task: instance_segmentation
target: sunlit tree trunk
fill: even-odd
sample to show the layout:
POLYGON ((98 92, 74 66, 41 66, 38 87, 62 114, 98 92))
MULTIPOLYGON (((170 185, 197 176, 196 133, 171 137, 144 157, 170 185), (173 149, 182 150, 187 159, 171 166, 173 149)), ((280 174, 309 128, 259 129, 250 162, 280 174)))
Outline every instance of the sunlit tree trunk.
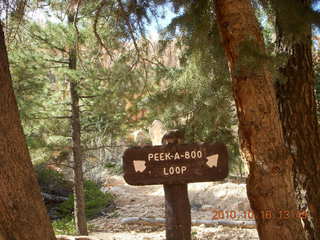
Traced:
POLYGON ((297 209, 295 198, 293 179, 293 160, 285 145, 281 122, 279 116, 276 98, 271 75, 263 57, 265 53, 264 44, 257 20, 254 13, 250 0, 215 0, 216 15, 223 44, 228 60, 233 86, 233 92, 236 104, 239 123, 239 132, 241 143, 241 148, 249 165, 249 175, 247 181, 247 191, 250 205, 256 216, 257 228, 260 238, 264 240, 275 239, 305 239, 300 219, 296 217, 297 209), (284 211, 289 212, 290 216, 283 215, 284 211))
POLYGON ((5 42, 2 26, 0 22, 0 240, 54 240, 55 236, 44 204, 33 168, 20 121, 16 100, 13 91, 5 42))

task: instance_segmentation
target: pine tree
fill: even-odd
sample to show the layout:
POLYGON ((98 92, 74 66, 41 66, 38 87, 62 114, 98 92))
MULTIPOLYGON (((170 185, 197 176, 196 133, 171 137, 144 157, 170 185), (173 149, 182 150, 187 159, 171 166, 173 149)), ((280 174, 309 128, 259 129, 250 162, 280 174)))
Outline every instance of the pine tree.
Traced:
POLYGON ((249 174, 247 182, 247 192, 251 207, 256 216, 257 228, 260 238, 267 239, 273 239, 275 235, 283 239, 305 239, 300 219, 288 218, 279 227, 278 223, 281 211, 298 212, 294 194, 293 174, 292 170, 293 160, 286 147, 283 136, 282 127, 278 111, 275 93, 272 83, 272 75, 265 62, 260 59, 265 53, 264 42, 250 1, 245 0, 237 1, 218 1, 216 3, 217 22, 219 26, 224 47, 228 58, 233 85, 233 90, 236 103, 239 122, 239 127, 242 149, 249 164, 249 174), (252 51, 244 53, 243 49, 248 49, 252 51))
MULTIPOLYGON (((131 101, 143 85, 142 71, 138 66, 134 49, 128 43, 124 43, 122 32, 124 28, 115 21, 104 21, 100 19, 96 19, 98 3, 83 6, 71 24, 66 24, 64 21, 40 25, 26 22, 24 27, 30 38, 23 36, 23 41, 11 45, 11 62, 14 63, 13 67, 15 86, 22 111, 30 146, 37 158, 45 158, 56 162, 58 166, 72 165, 68 161, 72 148, 70 137, 71 128, 75 129, 77 145, 77 156, 81 155, 81 159, 85 159, 85 152, 94 149, 104 148, 104 144, 96 146, 95 142, 105 142, 116 136, 124 136, 127 130, 125 124, 130 125, 131 114, 125 113, 127 101, 131 101), (121 44, 126 44, 130 47, 124 49, 120 48, 121 44), (70 102, 74 111, 69 110, 70 102), (46 155, 38 155, 44 151, 46 155), (70 89, 72 97, 68 94, 70 89), (22 62, 26 65, 17 64, 22 62), (76 129, 73 127, 76 122, 76 129), (92 45, 93 41, 97 45, 92 45), (72 123, 68 122, 73 119, 72 123)), ((65 9, 65 2, 55 1, 54 12, 60 14, 59 9, 65 9)), ((105 15, 110 16, 113 10, 108 10, 108 6, 104 6, 105 11, 99 15, 103 20, 105 15)), ((85 224, 81 224, 79 234, 86 234, 83 229, 85 224)))
MULTIPOLYGON (((274 68, 270 69, 271 65, 270 62, 271 57, 277 65, 276 68, 280 68, 282 76, 278 74, 273 74, 278 82, 277 92, 279 104, 281 123, 284 128, 285 140, 287 145, 292 146, 291 153, 295 161, 294 166, 296 172, 295 183, 298 194, 298 202, 301 204, 300 209, 305 210, 307 205, 306 200, 310 205, 308 212, 310 213, 308 219, 304 219, 306 228, 306 233, 313 238, 317 239, 316 235, 317 227, 310 227, 317 225, 318 220, 317 211, 316 212, 319 194, 317 194, 318 171, 317 154, 312 148, 317 149, 318 139, 318 135, 316 113, 316 102, 314 96, 314 84, 312 66, 311 41, 311 32, 310 23, 318 23, 318 14, 311 9, 311 4, 317 1, 283 1, 262 1, 265 5, 271 2, 273 14, 277 13, 278 40, 278 54, 277 59, 257 52, 259 63, 262 61, 266 64, 270 71, 274 72, 274 68), (303 200, 300 189, 308 189, 309 194, 303 200), (305 145, 309 140, 312 135, 312 144, 305 145), (304 176, 311 176, 300 178, 302 171, 304 176), (301 93, 301 89, 305 89, 304 94, 301 93), (305 132, 303 128, 308 128, 305 132), (305 138, 300 138, 300 136, 305 136, 305 138), (300 161, 305 161, 301 165, 300 161), (300 174, 296 174, 299 170, 300 174)), ((202 41, 204 35, 194 30, 197 25, 201 27, 209 29, 202 21, 204 9, 211 9, 205 5, 210 1, 199 1, 195 2, 179 1, 170 1, 175 5, 176 9, 183 8, 185 14, 173 20, 176 24, 188 20, 190 28, 186 30, 195 38, 193 42, 202 41), (192 19, 197 19, 198 22, 193 22, 192 19)), ((247 46, 242 46, 241 54, 245 55, 250 59, 252 53, 252 47, 248 43, 247 46)), ((244 62, 253 62, 245 58, 244 62)), ((180 33, 185 33, 184 28, 180 33)), ((267 12, 270 14, 270 7, 267 12)), ((256 8, 261 8, 257 4, 256 8)), ((214 15, 211 19, 215 19, 214 15)))
POLYGON ((154 75, 150 75, 155 82, 154 87, 149 89, 149 96, 144 99, 144 103, 148 110, 148 117, 152 119, 160 119, 171 128, 177 128, 185 130, 186 142, 214 142, 218 141, 227 143, 231 158, 232 174, 243 174, 242 162, 239 156, 236 128, 237 124, 231 90, 231 84, 227 70, 227 63, 222 49, 219 42, 217 24, 211 19, 214 19, 213 5, 211 1, 197 1, 193 2, 180 2, 175 4, 176 10, 184 9, 183 13, 173 19, 172 23, 164 30, 162 38, 157 44, 160 64, 154 67, 154 75))
POLYGON ((0 188, 1 192, 0 199, 0 207, 1 211, 0 220, 0 238, 4 240, 10 240, 14 239, 19 240, 31 240, 36 239, 51 240, 55 239, 54 233, 41 196, 40 191, 31 162, 20 121, 19 114, 12 85, 2 23, 0 25, 0 57, 1 61, 0 66, 0 127, 0 156, 1 160, 0 173, 0 188))
POLYGON ((280 73, 276 82, 276 87, 280 116, 282 122, 286 144, 289 148, 291 154, 294 160, 294 182, 300 211, 306 211, 308 217, 303 219, 307 239, 320 239, 320 217, 318 209, 320 209, 320 195, 317 190, 320 183, 320 165, 318 159, 320 159, 319 151, 320 143, 317 115, 317 107, 315 95, 315 80, 313 68, 312 49, 312 35, 311 22, 305 18, 310 15, 311 7, 311 1, 305 1, 301 0, 291 1, 281 0, 283 1, 269 1, 272 7, 270 12, 275 16, 275 26, 277 34, 277 38, 276 42, 278 55, 286 56, 286 61, 279 68, 280 73))

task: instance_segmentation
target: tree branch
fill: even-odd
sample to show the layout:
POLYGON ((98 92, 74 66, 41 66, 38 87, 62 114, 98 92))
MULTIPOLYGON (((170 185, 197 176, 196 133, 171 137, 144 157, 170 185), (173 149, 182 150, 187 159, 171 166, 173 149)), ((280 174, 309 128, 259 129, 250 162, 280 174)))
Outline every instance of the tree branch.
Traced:
POLYGON ((133 42, 135 49, 137 53, 139 59, 141 56, 140 51, 137 44, 134 34, 133 28, 131 23, 129 17, 128 13, 126 12, 121 1, 122 0, 117 0, 118 3, 125 18, 125 20, 127 24, 129 31, 129 33, 133 42))
POLYGON ((68 63, 70 62, 61 60, 49 59, 44 59, 45 61, 59 63, 66 64, 70 64, 68 63))
POLYGON ((49 39, 45 38, 42 37, 36 34, 33 31, 29 31, 29 34, 31 34, 31 36, 45 43, 49 46, 64 53, 67 53, 67 50, 63 48, 53 45, 51 41, 49 39))
POLYGON ((96 12, 96 15, 94 19, 93 27, 93 31, 95 36, 98 41, 98 42, 106 51, 111 60, 113 60, 113 57, 109 49, 103 42, 100 36, 97 31, 97 27, 101 11, 106 3, 106 1, 102 0, 100 3, 96 12))
POLYGON ((54 116, 50 117, 33 117, 29 119, 32 119, 39 120, 54 119, 71 119, 71 116, 54 116))
POLYGON ((84 151, 90 151, 97 150, 105 148, 110 148, 108 149, 112 148, 116 148, 127 147, 131 147, 127 145, 117 145, 113 146, 109 145, 101 145, 103 146, 98 146, 90 148, 83 148, 84 151))
POLYGON ((94 95, 90 96, 78 96, 81 98, 93 98, 101 96, 102 95, 94 95))
POLYGON ((59 166, 68 168, 73 169, 73 166, 67 165, 68 164, 58 163, 54 162, 55 165, 59 167, 59 166))

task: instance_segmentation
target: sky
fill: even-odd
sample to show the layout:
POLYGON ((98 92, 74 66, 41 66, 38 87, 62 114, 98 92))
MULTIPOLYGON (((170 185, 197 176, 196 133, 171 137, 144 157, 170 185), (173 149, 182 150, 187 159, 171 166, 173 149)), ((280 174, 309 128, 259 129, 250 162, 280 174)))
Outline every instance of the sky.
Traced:
MULTIPOLYGON (((163 8, 163 18, 159 18, 158 21, 153 20, 150 24, 146 26, 147 34, 148 37, 152 40, 158 40, 159 38, 159 33, 157 33, 170 24, 171 20, 176 16, 171 5, 168 5, 163 8)), ((45 24, 47 21, 54 22, 60 22, 55 16, 51 15, 50 14, 49 8, 46 8, 42 9, 38 9, 27 14, 29 18, 33 19, 36 22, 45 24)))
POLYGON ((171 5, 168 5, 164 7, 164 18, 162 18, 158 19, 158 24, 156 21, 152 21, 150 25, 147 28, 147 30, 151 39, 157 40, 159 39, 159 35, 158 32, 162 30, 164 28, 169 25, 172 19, 178 15, 173 11, 173 9, 171 5))

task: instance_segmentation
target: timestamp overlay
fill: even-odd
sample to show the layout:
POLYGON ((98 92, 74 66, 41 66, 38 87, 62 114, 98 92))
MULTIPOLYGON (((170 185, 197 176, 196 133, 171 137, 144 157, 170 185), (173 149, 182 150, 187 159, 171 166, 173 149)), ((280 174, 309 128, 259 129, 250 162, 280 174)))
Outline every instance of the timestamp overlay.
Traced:
POLYGON ((215 220, 222 220, 220 219, 228 220, 226 219, 232 220, 241 219, 245 220, 264 219, 266 220, 271 219, 275 219, 284 220, 292 218, 306 219, 308 215, 306 211, 295 211, 283 210, 275 211, 267 210, 259 211, 259 212, 255 214, 252 210, 222 210, 216 209, 218 210, 212 210, 212 219, 215 220))

